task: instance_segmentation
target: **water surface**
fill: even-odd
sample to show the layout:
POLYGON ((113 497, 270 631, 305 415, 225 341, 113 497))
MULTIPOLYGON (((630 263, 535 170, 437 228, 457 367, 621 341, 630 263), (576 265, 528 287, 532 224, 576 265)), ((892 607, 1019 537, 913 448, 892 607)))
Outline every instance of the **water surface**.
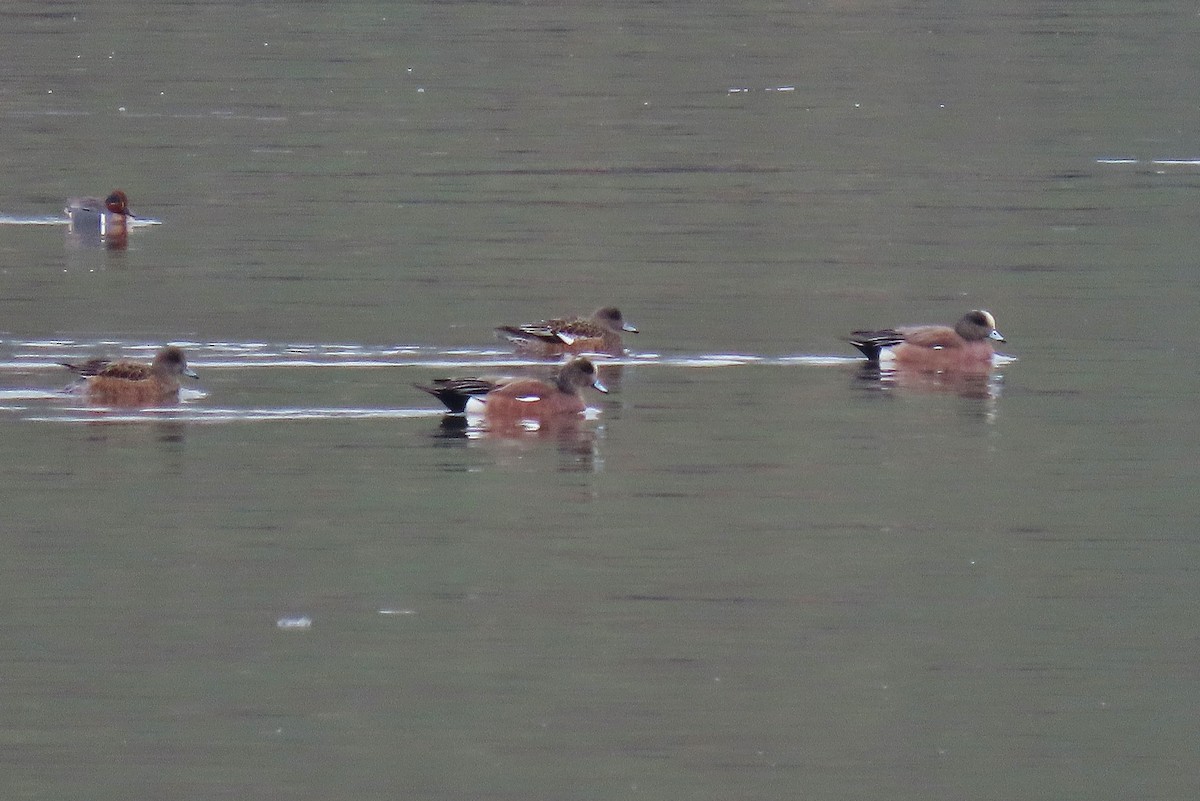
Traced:
POLYGON ((110 7, 14 1, 0 9, 0 43, 7 60, 0 244, 0 484, 3 488, 3 789, 9 797, 872 799, 1189 798, 1196 785, 1197 704, 1194 371, 1186 351, 1196 306, 1196 15, 1171 3, 741 4, 725 8, 630 2, 583 8, 541 3, 129 4, 110 7), (504 353, 492 326, 616 304, 639 328, 608 396, 589 395, 595 414, 570 430, 511 437, 445 424, 434 400, 411 386, 442 374, 544 369, 504 353), (1012 358, 982 383, 870 374, 841 337, 855 328, 953 320, 977 306, 994 311, 1012 358), (164 342, 183 344, 201 377, 171 409, 114 413, 82 406, 57 362, 98 354, 147 357, 164 342), (68 196, 122 190, 155 225, 132 231, 125 250, 70 247, 54 219, 68 196))

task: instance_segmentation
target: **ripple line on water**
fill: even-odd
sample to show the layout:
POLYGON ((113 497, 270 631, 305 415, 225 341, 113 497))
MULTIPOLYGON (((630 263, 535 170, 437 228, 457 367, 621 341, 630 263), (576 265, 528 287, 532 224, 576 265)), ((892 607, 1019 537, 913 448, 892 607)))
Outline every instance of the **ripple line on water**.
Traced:
POLYGON ((73 423, 122 422, 177 422, 210 423, 328 420, 397 419, 440 417, 444 415, 444 410, 433 409, 341 408, 302 407, 263 409, 199 408, 194 407, 141 409, 127 411, 101 407, 91 410, 74 407, 63 410, 63 414, 40 414, 23 418, 31 422, 73 423))
MULTIPOLYGON (((204 342, 170 340, 189 352, 189 364, 199 369, 278 368, 316 368, 333 367, 349 369, 410 368, 455 371, 538 368, 552 368, 557 362, 534 359, 491 348, 448 348, 410 344, 367 345, 352 343, 330 343, 204 342)), ((162 344, 114 339, 80 340, 57 338, 28 341, 17 340, 0 343, 0 370, 60 369, 60 363, 103 355, 149 360, 162 344)), ((615 366, 652 366, 712 368, 751 365, 802 366, 833 366, 861 361, 856 355, 813 354, 683 353, 634 352, 621 357, 596 356, 597 364, 615 366)))

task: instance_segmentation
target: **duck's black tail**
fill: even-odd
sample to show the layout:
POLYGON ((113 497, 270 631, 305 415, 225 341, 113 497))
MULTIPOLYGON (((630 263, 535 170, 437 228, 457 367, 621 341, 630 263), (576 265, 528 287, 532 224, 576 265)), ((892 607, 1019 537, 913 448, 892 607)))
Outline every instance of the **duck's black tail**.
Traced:
POLYGON ((847 340, 856 348, 871 362, 878 362, 882 348, 895 346, 903 342, 905 337, 893 328, 874 331, 853 331, 847 340))
POLYGON ((485 395, 495 388, 496 384, 485 379, 473 378, 440 378, 433 381, 432 385, 413 384, 413 386, 432 395, 444 404, 452 414, 463 414, 466 406, 471 397, 477 397, 485 395))

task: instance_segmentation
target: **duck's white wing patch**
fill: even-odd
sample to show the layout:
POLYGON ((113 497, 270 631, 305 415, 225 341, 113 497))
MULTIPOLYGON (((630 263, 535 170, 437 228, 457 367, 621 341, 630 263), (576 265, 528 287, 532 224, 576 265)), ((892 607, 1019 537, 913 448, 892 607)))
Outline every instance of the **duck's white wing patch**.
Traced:
POLYGON ((546 325, 532 324, 520 325, 520 332, 527 335, 542 338, 554 338, 556 334, 552 327, 546 325))
POLYGON ((541 396, 537 395, 524 395, 518 397, 514 399, 522 403, 532 403, 541 400, 541 396))

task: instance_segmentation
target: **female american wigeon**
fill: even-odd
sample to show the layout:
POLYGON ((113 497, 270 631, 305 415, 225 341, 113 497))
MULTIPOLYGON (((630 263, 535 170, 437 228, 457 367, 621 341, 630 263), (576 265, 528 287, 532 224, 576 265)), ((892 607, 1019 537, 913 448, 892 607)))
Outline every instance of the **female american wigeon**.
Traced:
POLYGON ((183 350, 176 346, 168 346, 161 349, 150 364, 126 360, 112 361, 93 359, 77 364, 63 363, 67 367, 84 378, 84 393, 89 401, 97 404, 119 406, 151 406, 176 400, 181 386, 180 377, 198 378, 197 374, 189 368, 183 350))
POLYGON ((583 388, 592 387, 603 393, 608 391, 599 380, 595 366, 588 358, 578 357, 563 365, 553 383, 531 378, 522 378, 501 380, 470 378, 438 379, 431 385, 414 385, 441 400, 452 413, 482 413, 487 421, 507 423, 525 420, 548 420, 560 416, 577 415, 586 409, 582 394, 583 388))
POLYGON ((983 310, 972 310, 963 316, 953 327, 936 325, 903 327, 871 331, 854 331, 848 339, 850 343, 860 350, 870 362, 879 362, 882 351, 889 349, 897 365, 930 370, 975 369, 990 367, 994 352, 992 341, 1006 342, 997 329, 993 314, 983 310))
POLYGON ((122 190, 116 190, 103 199, 91 197, 69 199, 64 210, 69 220, 69 230, 75 232, 97 233, 102 237, 121 235, 125 233, 128 219, 137 219, 130 210, 127 196, 122 190))
POLYGON ((501 326, 496 329, 498 335, 514 344, 518 352, 541 357, 556 357, 564 354, 583 353, 595 353, 619 356, 624 353, 621 332, 637 333, 638 329, 625 321, 619 309, 610 306, 599 309, 588 318, 559 318, 513 326, 501 326))

